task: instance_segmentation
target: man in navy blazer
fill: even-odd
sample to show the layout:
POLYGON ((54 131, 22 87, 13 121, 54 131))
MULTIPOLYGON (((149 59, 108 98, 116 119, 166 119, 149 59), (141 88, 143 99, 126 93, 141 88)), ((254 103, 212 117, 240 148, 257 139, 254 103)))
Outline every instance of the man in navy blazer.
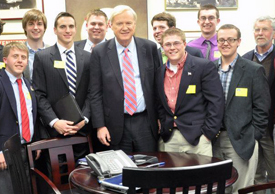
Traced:
MULTIPOLYGON (((151 24, 153 28, 153 35, 156 41, 161 45, 161 39, 163 32, 165 32, 167 29, 176 27, 176 20, 174 16, 168 13, 164 12, 163 12, 154 16, 151 21, 151 24)), ((187 46, 186 45, 185 49, 188 53, 192 55, 197 57, 204 58, 202 53, 199 49, 187 46)), ((167 60, 167 56, 165 56, 162 46, 157 50, 159 51, 158 53, 160 61, 161 62, 160 65, 165 64, 167 60)))
MULTIPOLYGON (((6 65, 6 68, 0 71, 0 138, 0 193, 11 193, 12 189, 10 177, 5 161, 5 159, 2 152, 2 148, 5 142, 12 136, 17 133, 20 134, 22 144, 28 143, 29 141, 24 139, 22 133, 22 121, 20 99, 19 91, 17 82, 18 78, 22 80, 22 90, 24 94, 29 121, 28 125, 30 132, 30 142, 39 139, 39 133, 35 130, 36 114, 37 116, 36 98, 34 92, 27 79, 23 78, 23 72, 26 67, 28 63, 28 49, 23 43, 15 42, 11 42, 4 47, 3 52, 3 59, 6 65)), ((24 148, 22 148, 22 155, 24 162, 27 162, 26 154, 24 148)))
MULTIPOLYGON (((259 184, 264 183, 268 180, 269 181, 275 181, 275 167, 274 163, 275 159, 274 148, 273 134, 274 128, 274 122, 275 100, 275 84, 274 80, 275 76, 274 70, 275 64, 275 46, 272 42, 275 38, 275 20, 269 16, 264 16, 257 18, 254 24, 254 36, 256 43, 256 48, 246 53, 243 57, 247 59, 255 62, 260 64, 264 67, 265 71, 268 81, 269 87, 269 91, 265 91, 266 94, 270 92, 271 96, 271 107, 269 113, 269 119, 268 126, 265 133, 263 137, 259 142, 259 160, 256 174, 255 179, 255 184, 259 184)), ((275 190, 272 192, 275 193, 275 190)))
POLYGON ((108 18, 106 14, 102 11, 100 9, 96 9, 89 12, 86 17, 86 29, 88 33, 88 37, 86 40, 82 40, 75 42, 75 45, 88 52, 91 52, 93 47, 94 47, 97 45, 106 41, 105 38, 106 33, 108 28, 108 18))
POLYGON ((137 16, 133 9, 125 5, 121 5, 114 8, 113 12, 110 19, 112 29, 116 37, 97 46, 93 50, 91 58, 91 81, 90 85, 91 89, 91 108, 93 125, 97 130, 97 136, 102 144, 108 146, 112 149, 121 149, 126 152, 139 151, 156 151, 158 135, 157 118, 155 95, 155 72, 159 64, 156 44, 148 40, 138 38, 133 36, 135 32, 137 16), (136 97, 130 97, 135 107, 130 112, 127 95, 133 95, 130 90, 128 94, 124 88, 124 85, 132 83, 132 90, 136 97), (131 81, 125 81, 127 72, 130 74, 126 67, 126 60, 128 65, 131 63, 131 81))
POLYGON ((193 56, 185 51, 186 42, 184 32, 176 28, 171 28, 163 33, 162 40, 162 45, 168 58, 167 64, 158 69, 157 76, 157 88, 160 101, 159 110, 159 114, 161 122, 161 129, 160 134, 162 138, 159 143, 159 147, 160 151, 173 152, 180 152, 193 153, 212 156, 212 148, 211 141, 219 132, 223 115, 224 107, 224 101, 222 87, 219 81, 219 77, 214 65, 211 61, 193 56))

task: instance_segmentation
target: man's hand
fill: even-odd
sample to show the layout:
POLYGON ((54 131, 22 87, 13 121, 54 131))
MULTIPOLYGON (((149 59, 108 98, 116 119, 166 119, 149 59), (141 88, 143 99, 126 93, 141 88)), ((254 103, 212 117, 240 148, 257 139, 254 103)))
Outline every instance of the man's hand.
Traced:
POLYGON ((40 158, 41 154, 41 150, 36 150, 36 155, 35 160, 38 160, 40 158))
POLYGON ((0 170, 4 170, 8 168, 7 167, 3 153, 0 153, 0 170))
POLYGON ((68 135, 72 135, 76 134, 79 129, 78 127, 73 125, 74 123, 71 121, 63 120, 59 120, 55 122, 53 126, 59 134, 61 134, 65 136, 68 135))
POLYGON ((108 146, 110 146, 110 143, 108 143, 112 140, 111 139, 108 129, 104 126, 104 127, 97 128, 97 136, 100 142, 105 145, 108 146))

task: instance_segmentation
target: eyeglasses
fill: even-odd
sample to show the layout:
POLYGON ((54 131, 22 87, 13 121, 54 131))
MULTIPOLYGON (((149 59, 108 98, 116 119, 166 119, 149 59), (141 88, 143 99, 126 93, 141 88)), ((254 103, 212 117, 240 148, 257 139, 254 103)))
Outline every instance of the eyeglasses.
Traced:
POLYGON ((261 30, 264 34, 265 33, 267 32, 271 29, 269 28, 255 28, 254 31, 256 33, 260 33, 261 30))
POLYGON ((208 17, 208 18, 203 16, 199 18, 199 20, 205 22, 207 19, 210 23, 211 22, 217 18, 213 16, 208 17))
POLYGON ((164 44, 163 46, 167 48, 171 48, 173 46, 177 48, 180 46, 182 46, 180 45, 184 43, 182 42, 176 41, 172 43, 169 42, 164 44))
POLYGON ((218 39, 217 42, 220 44, 224 44, 226 41, 228 44, 232 44, 233 43, 237 40, 239 39, 232 38, 228 38, 227 40, 220 38, 222 39, 218 39))

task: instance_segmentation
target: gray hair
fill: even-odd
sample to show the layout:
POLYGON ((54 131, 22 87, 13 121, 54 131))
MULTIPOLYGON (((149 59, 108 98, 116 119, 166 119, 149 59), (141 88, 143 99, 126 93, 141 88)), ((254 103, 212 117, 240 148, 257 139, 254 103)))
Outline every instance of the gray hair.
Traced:
POLYGON ((269 16, 262 16, 258 18, 257 18, 254 24, 255 27, 256 22, 269 21, 271 22, 271 25, 274 32, 275 30, 275 18, 273 18, 269 16))
POLYGON ((115 16, 120 14, 126 11, 130 11, 133 15, 135 21, 137 21, 137 16, 135 11, 130 7, 126 5, 119 5, 113 8, 113 10, 112 15, 111 13, 110 19, 111 23, 112 23, 115 16))

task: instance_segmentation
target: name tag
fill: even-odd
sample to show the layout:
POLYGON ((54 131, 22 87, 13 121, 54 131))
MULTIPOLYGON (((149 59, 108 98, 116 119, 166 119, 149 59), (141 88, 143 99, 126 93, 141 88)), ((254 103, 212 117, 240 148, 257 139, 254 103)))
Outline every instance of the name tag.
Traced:
POLYGON ((246 88, 236 88, 235 95, 235 96, 240 97, 247 97, 248 91, 248 89, 246 88))
POLYGON ((64 69, 65 67, 65 62, 63 61, 56 61, 55 59, 54 64, 54 68, 60 69, 64 69))
POLYGON ((196 94, 196 85, 189 85, 187 90, 186 93, 187 94, 196 94))
POLYGON ((214 51, 214 58, 220 58, 221 57, 221 53, 218 51, 214 51))
POLYGON ((31 100, 31 97, 30 92, 27 92, 26 95, 28 100, 31 100))
POLYGON ((0 69, 5 68, 5 63, 4 62, 0 62, 0 69))

